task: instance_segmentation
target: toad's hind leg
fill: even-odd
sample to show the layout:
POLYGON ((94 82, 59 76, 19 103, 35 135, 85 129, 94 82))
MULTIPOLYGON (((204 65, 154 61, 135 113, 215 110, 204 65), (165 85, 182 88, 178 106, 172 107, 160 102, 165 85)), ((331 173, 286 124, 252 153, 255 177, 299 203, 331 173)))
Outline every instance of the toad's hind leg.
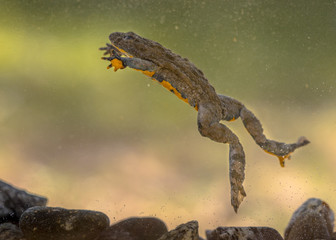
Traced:
POLYGON ((241 111, 241 116, 243 123, 245 127, 258 145, 264 150, 268 153, 275 155, 279 158, 280 164, 284 168, 284 162, 286 158, 290 158, 290 154, 300 147, 307 145, 310 142, 304 137, 300 137, 296 143, 287 144, 285 143, 267 139, 263 133, 263 130, 260 121, 255 117, 253 113, 244 107, 241 111))
POLYGON ((306 145, 310 142, 304 137, 300 137, 296 143, 288 144, 267 139, 263 133, 263 129, 260 121, 256 118, 254 114, 238 101, 229 97, 219 95, 222 103, 226 109, 224 120, 231 120, 236 118, 241 117, 243 123, 245 127, 249 133, 253 138, 258 145, 265 151, 278 157, 281 165, 283 168, 285 159, 290 157, 290 154, 298 148, 306 145))
POLYGON ((229 157, 230 173, 231 195, 231 203, 236 213, 240 205, 246 195, 243 185, 243 183, 245 176, 244 172, 245 168, 245 156, 242 145, 239 141, 238 137, 228 128, 224 125, 219 122, 220 117, 218 118, 216 113, 213 108, 215 108, 210 104, 200 104, 198 112, 198 127, 199 131, 202 136, 207 137, 214 141, 222 143, 229 143, 229 157))

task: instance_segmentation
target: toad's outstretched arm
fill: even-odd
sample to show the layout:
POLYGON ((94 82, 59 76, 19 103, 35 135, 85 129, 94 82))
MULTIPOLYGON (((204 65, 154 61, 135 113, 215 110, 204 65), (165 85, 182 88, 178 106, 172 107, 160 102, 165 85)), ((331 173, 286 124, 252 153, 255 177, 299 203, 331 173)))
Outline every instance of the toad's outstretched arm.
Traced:
POLYGON ((152 77, 156 71, 157 70, 157 66, 153 63, 149 61, 137 58, 130 56, 129 55, 124 57, 122 56, 113 49, 111 45, 108 45, 108 47, 100 48, 100 50, 106 50, 105 55, 110 53, 110 57, 102 57, 103 60, 107 60, 111 62, 111 64, 107 67, 108 69, 114 67, 114 71, 116 71, 119 69, 123 69, 127 67, 129 67, 142 72, 148 76, 152 77))

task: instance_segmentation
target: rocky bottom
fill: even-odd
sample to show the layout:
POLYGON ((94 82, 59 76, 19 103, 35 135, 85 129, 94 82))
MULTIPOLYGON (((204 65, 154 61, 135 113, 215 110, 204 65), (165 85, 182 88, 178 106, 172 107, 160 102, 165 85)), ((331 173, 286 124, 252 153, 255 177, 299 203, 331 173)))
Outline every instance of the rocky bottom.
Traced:
MULTIPOLYGON (((47 198, 31 194, 16 188, 0 180, 0 240, 202 240, 198 232, 198 221, 192 221, 179 225, 175 229, 168 231, 165 223, 161 219, 150 217, 139 218, 135 217, 126 219, 111 225, 108 216, 101 212, 86 210, 75 210, 53 207, 47 207, 47 198)), ((310 198, 299 207, 294 213, 285 231, 284 236, 281 236, 275 229, 267 227, 219 227, 213 230, 207 230, 205 234, 207 240, 307 240, 314 240, 318 239, 331 240, 336 240, 336 233, 333 233, 334 225, 334 213, 327 203, 317 198, 310 198)))

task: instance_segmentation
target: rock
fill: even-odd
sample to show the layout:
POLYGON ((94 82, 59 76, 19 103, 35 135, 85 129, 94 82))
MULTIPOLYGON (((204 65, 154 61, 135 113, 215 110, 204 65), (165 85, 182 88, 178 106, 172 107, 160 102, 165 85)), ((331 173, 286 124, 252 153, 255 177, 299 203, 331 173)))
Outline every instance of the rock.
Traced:
POLYGON ((157 218, 150 217, 146 217, 142 218, 133 217, 114 224, 102 233, 97 240, 113 240, 117 239, 128 240, 156 240, 160 237, 165 233, 168 232, 167 228, 164 222, 157 218))
POLYGON ((5 223, 0 225, 0 240, 25 240, 23 236, 23 234, 19 228, 19 227, 11 223, 5 223))
POLYGON ((16 188, 0 180, 0 224, 6 222, 11 222, 17 224, 19 221, 21 214, 27 209, 34 206, 45 206, 47 202, 47 199, 43 197, 30 194, 22 190, 16 188))
POLYGON ((275 229, 267 227, 218 227, 217 229, 210 231, 211 230, 206 231, 207 240, 229 240, 233 239, 238 240, 284 240, 281 236, 275 229))
POLYGON ((130 233, 126 232, 103 232, 106 233, 100 236, 96 239, 94 240, 136 240, 139 238, 133 237, 131 237, 130 233))
POLYGON ((19 225, 25 237, 29 240, 79 240, 90 240, 94 239, 104 230, 109 226, 109 219, 104 213, 86 210, 70 210, 61 208, 45 207, 34 207, 27 210, 22 214, 19 225))
POLYGON ((199 240, 200 238, 198 234, 198 222, 196 221, 191 221, 187 223, 180 225, 175 229, 170 231, 159 238, 158 240, 199 240))
POLYGON ((10 223, 4 223, 0 225, 0 240, 25 240, 25 239, 22 232, 19 228, 19 227, 14 224, 10 223))
POLYGON ((333 239, 334 218, 334 214, 327 203, 319 199, 315 198, 310 198, 299 207, 294 213, 285 231, 284 236, 285 240, 311 240, 320 239, 329 240, 333 239))

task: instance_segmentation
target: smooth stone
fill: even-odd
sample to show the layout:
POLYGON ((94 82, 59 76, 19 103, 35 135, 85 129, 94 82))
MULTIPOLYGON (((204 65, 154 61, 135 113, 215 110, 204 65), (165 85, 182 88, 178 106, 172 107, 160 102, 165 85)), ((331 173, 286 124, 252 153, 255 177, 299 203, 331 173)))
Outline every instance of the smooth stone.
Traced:
POLYGON ((207 240, 228 240, 232 239, 241 240, 283 240, 282 236, 275 229, 267 227, 218 227, 217 229, 213 230, 207 230, 206 233, 207 240))
POLYGON ((113 240, 117 239, 124 240, 156 240, 160 237, 165 233, 168 232, 167 228, 164 222, 157 218, 151 217, 142 217, 144 218, 132 217, 134 218, 129 218, 112 225, 106 230, 101 234, 97 240, 113 240))
POLYGON ((45 206, 47 202, 47 198, 27 193, 26 191, 16 188, 0 180, 0 223, 11 222, 16 224, 18 223, 22 213, 27 209, 31 207, 38 206, 45 206))
POLYGON ((20 218, 20 227, 25 237, 29 240, 79 240, 90 240, 94 239, 104 230, 109 226, 109 218, 104 213, 86 210, 70 210, 62 208, 46 207, 34 207, 25 211, 20 218))
POLYGON ((287 240, 302 240, 300 239, 309 240, 321 239, 328 240, 333 240, 334 217, 334 213, 327 203, 320 199, 316 198, 310 198, 301 205, 293 214, 284 234, 284 239, 287 240))
POLYGON ((25 240, 23 236, 23 234, 19 228, 19 227, 11 223, 2 223, 4 224, 0 224, 0 240, 25 240))
POLYGON ((173 230, 170 231, 166 233, 157 240, 200 240, 201 238, 199 237, 198 230, 198 222, 196 221, 190 221, 190 222, 183 224, 180 225, 173 230))
POLYGON ((106 232, 102 235, 101 235, 96 239, 94 240, 138 240, 138 238, 136 237, 131 237, 129 233, 127 232, 106 232))

